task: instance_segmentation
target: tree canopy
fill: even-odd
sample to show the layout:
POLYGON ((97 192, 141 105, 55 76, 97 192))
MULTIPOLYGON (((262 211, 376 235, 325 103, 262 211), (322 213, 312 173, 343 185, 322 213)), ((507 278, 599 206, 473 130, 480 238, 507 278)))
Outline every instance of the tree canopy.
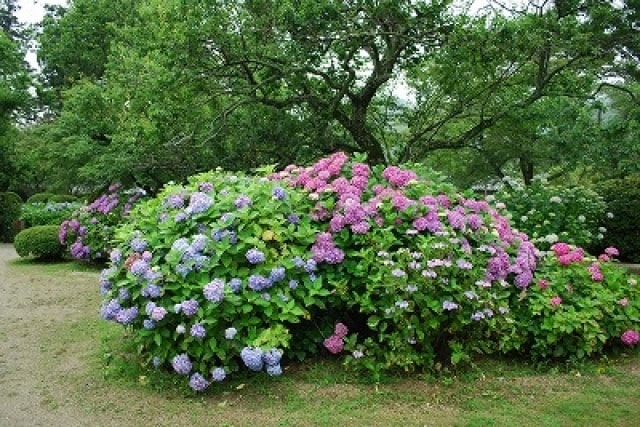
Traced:
POLYGON ((625 157, 637 151, 637 128, 631 119, 638 105, 638 1, 565 0, 516 2, 492 0, 471 13, 455 0, 192 0, 99 1, 73 0, 68 8, 52 8, 44 20, 39 37, 44 99, 49 105, 49 123, 38 139, 29 139, 30 148, 45 154, 55 145, 64 155, 58 183, 64 187, 81 184, 91 186, 117 179, 152 188, 216 166, 241 170, 272 162, 282 167, 291 162, 304 162, 333 151, 364 152, 371 163, 426 162, 455 174, 462 183, 516 173, 528 181, 537 173, 569 174, 579 167, 599 168, 592 156, 615 139, 626 146, 617 151, 616 168, 630 172, 636 167, 625 157))

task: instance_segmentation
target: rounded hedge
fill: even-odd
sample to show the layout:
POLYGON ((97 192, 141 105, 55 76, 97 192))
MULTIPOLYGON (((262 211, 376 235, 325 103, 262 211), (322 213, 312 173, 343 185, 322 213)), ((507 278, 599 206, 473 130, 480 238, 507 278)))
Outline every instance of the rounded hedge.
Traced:
POLYGON ((24 257, 34 257, 44 259, 57 259, 62 258, 64 248, 58 240, 58 231, 59 227, 55 225, 45 225, 43 226, 37 226, 25 229, 16 235, 14 241, 14 246, 19 256, 24 257))
POLYGON ((54 193, 44 192, 42 193, 37 193, 27 198, 26 203, 45 203, 51 200, 52 197, 54 197, 54 193))
POLYGON ((640 214, 640 173, 620 179, 605 181, 597 186, 596 191, 604 198, 608 210, 606 222, 601 225, 604 235, 600 245, 595 246, 593 250, 597 252, 608 246, 616 246, 620 252, 621 261, 640 263, 640 214))
POLYGON ((17 223, 19 220, 21 211, 22 201, 21 197, 17 194, 13 192, 4 192, 0 194, 0 242, 12 242, 18 230, 17 223))

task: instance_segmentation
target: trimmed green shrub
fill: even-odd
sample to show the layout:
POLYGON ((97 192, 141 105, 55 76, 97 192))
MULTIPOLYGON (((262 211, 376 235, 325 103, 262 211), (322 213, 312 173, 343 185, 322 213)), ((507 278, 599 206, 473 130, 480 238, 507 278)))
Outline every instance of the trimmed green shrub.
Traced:
POLYGON ((18 230, 17 224, 19 220, 21 211, 22 199, 18 194, 11 192, 0 193, 0 242, 12 242, 18 230))
POLYGON ((59 225, 73 214, 73 212, 82 207, 83 204, 76 202, 49 202, 45 203, 39 202, 33 203, 26 203, 22 206, 20 218, 24 221, 27 227, 31 227, 39 225, 59 225))
POLYGON ((635 174, 622 179, 616 179, 603 182, 596 187, 596 191, 603 197, 606 203, 608 212, 606 222, 600 225, 605 229, 604 236, 601 242, 593 247, 593 251, 601 251, 604 247, 611 246, 618 247, 621 261, 640 263, 640 174, 635 174))
POLYGON ((62 258, 64 248, 58 240, 58 231, 59 227, 54 225, 45 225, 28 228, 23 230, 15 236, 14 245, 17 253, 22 257, 27 257, 31 256, 43 259, 57 259, 62 258))
POLYGON ((26 203, 45 203, 51 200, 51 198, 55 195, 52 193, 44 192, 42 193, 38 193, 34 194, 28 198, 27 197, 26 203))
POLYGON ((599 242, 603 237, 602 231, 599 227, 605 217, 606 205, 601 196, 593 190, 588 188, 579 186, 569 187, 561 187, 548 184, 544 180, 536 179, 528 187, 516 182, 510 182, 510 186, 504 188, 495 195, 495 199, 505 203, 512 226, 527 234, 539 249, 547 250, 555 243, 560 241, 583 247, 588 247, 599 242))
POLYGON ((78 197, 72 195, 64 194, 56 194, 51 197, 49 201, 55 203, 68 203, 75 202, 79 200, 78 197))

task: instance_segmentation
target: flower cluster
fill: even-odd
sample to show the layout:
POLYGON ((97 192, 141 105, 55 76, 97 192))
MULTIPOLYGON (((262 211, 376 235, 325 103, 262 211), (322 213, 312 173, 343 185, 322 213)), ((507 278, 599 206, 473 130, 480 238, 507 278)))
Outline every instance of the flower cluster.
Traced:
POLYGON ((70 218, 63 221, 60 225, 58 236, 60 243, 68 247, 71 256, 77 259, 86 261, 103 260, 107 257, 116 227, 126 219, 131 209, 146 194, 142 189, 122 190, 120 184, 115 184, 109 187, 108 193, 101 195, 90 203, 75 210, 70 218))
POLYGON ((344 339, 348 333, 348 328, 342 323, 337 323, 334 328, 334 331, 332 335, 324 340, 323 345, 329 352, 333 354, 337 354, 343 351, 344 347, 344 339))

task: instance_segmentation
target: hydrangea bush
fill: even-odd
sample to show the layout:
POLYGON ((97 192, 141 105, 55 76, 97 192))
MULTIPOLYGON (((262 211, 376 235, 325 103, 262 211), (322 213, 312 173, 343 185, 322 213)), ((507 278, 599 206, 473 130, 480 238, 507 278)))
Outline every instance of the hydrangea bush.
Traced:
POLYGON ((506 203, 512 226, 526 233, 536 245, 540 249, 548 250, 552 244, 561 241, 587 248, 603 238, 606 229, 601 226, 606 216, 606 204, 601 196, 594 191, 585 187, 561 187, 550 185, 543 179, 537 178, 527 187, 514 180, 509 180, 509 185, 504 187, 495 195, 496 199, 506 203))
POLYGON ((89 262, 106 260, 116 227, 127 218, 129 212, 134 204, 144 196, 144 191, 139 189, 129 190, 123 190, 120 184, 113 184, 108 188, 108 192, 100 196, 87 205, 79 207, 66 219, 60 223, 58 237, 61 244, 65 246, 71 256, 76 259, 89 262))
MULTIPOLYGON (((193 390, 201 391, 241 368, 280 376, 284 359, 302 359, 310 354, 345 355, 347 363, 378 374, 386 369, 429 369, 435 362, 458 363, 470 360, 474 353, 513 352, 532 348, 536 334, 519 324, 518 314, 534 320, 536 271, 540 266, 548 281, 555 277, 554 268, 524 233, 512 229, 501 206, 463 196, 437 178, 420 176, 415 171, 394 166, 372 168, 339 152, 305 168, 290 166, 265 178, 215 171, 192 177, 186 185, 168 184, 157 197, 137 205, 115 235, 116 246, 110 253, 110 265, 101 274, 102 317, 128 327, 147 361, 155 366, 168 368, 185 377, 193 390)), ((637 314, 612 320, 605 333, 619 344, 635 341, 632 333, 623 334, 637 326, 637 314)), ((627 297, 634 308, 638 297, 630 293, 627 297)), ((611 276, 611 285, 620 281, 611 276)))

